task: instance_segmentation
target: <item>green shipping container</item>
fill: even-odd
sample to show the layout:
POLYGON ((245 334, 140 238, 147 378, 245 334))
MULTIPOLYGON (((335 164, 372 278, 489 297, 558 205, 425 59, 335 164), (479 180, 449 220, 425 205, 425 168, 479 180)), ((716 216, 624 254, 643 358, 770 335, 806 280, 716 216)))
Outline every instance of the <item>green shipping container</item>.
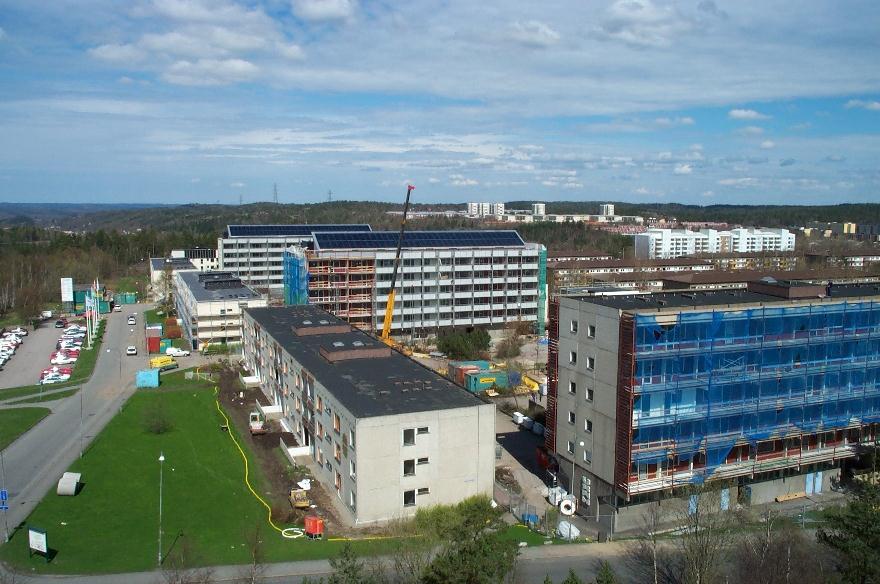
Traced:
POLYGON ((165 354, 167 349, 172 347, 172 340, 170 339, 161 339, 160 344, 160 354, 165 354))
POLYGON ((100 300, 98 304, 100 314, 106 314, 110 312, 111 310, 109 301, 101 300, 100 300))
POLYGON ((465 388, 474 393, 492 388, 493 385, 499 388, 506 388, 508 385, 508 378, 507 371, 502 369, 496 369, 492 370, 484 370, 467 373, 465 377, 465 388))

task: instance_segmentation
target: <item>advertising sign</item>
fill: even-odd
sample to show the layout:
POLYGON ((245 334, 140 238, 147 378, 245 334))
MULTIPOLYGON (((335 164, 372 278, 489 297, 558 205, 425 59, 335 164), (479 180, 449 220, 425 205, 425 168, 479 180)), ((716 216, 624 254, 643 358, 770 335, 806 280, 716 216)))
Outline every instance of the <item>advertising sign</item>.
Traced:
POLYGON ((479 382, 482 383, 495 383, 497 378, 493 377, 481 377, 483 378, 479 378, 479 382))
POLYGON ((74 302, 73 287, 73 278, 61 278, 61 302, 74 302))

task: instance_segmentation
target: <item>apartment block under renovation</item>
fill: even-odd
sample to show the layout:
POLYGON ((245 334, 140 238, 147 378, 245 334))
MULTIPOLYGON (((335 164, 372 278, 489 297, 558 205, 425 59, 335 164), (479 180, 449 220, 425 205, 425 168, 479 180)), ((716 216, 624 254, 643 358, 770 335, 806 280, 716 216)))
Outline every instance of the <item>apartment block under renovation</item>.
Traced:
POLYGON ((420 507, 455 503, 477 494, 491 495, 494 481, 495 447, 495 405, 484 403, 474 395, 367 334, 313 305, 272 308, 246 308, 243 317, 243 362, 247 370, 260 378, 261 389, 274 406, 280 406, 282 426, 295 434, 300 446, 307 446, 316 477, 330 496, 335 496, 346 519, 356 525, 366 525, 413 516, 420 507))
POLYGON ((580 503, 578 512, 607 524, 609 530, 633 528, 640 522, 642 504, 676 492, 676 488, 711 481, 723 481, 721 505, 757 504, 824 491, 839 474, 841 462, 855 456, 860 446, 880 438, 880 286, 873 284, 825 286, 768 279, 751 283, 743 290, 559 299, 550 303, 548 376, 549 380, 547 448, 556 452, 562 485, 572 488, 580 503))
POLYGON ((339 232, 350 231, 371 231, 370 225, 364 224, 328 224, 294 225, 228 225, 223 235, 218 238, 217 253, 219 270, 234 272, 248 285, 260 291, 279 295, 284 288, 282 258, 285 249, 293 245, 309 245, 312 241, 314 232, 329 231, 339 232))
MULTIPOLYGON (((546 286, 546 250, 541 244, 525 243, 515 230, 474 230, 470 231, 409 231, 404 235, 392 327, 393 334, 429 335, 444 327, 497 326, 520 321, 535 323, 538 332, 543 333, 545 324, 546 286)), ((383 324, 398 238, 398 232, 314 232, 311 249, 297 248, 289 249, 284 258, 285 298, 288 304, 314 304, 365 330, 380 330, 383 324)))

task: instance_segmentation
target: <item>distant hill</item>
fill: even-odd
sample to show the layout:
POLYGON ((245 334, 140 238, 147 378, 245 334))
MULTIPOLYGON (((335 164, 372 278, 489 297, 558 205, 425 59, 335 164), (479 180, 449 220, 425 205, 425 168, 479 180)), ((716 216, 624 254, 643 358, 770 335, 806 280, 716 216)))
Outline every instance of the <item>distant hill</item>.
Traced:
POLYGON ((28 225, 49 226, 56 223, 66 222, 73 219, 96 213, 111 211, 130 211, 147 208, 155 208, 157 205, 139 204, 102 204, 80 203, 18 203, 0 202, 0 225, 28 225))

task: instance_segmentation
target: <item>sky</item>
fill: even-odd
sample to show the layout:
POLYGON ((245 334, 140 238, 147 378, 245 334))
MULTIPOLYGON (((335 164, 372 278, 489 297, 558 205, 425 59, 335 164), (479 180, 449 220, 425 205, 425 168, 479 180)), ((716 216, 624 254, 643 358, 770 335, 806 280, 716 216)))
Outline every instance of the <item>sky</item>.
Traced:
POLYGON ((793 3, 774 0, 593 0, 542 2, 514 0, 51 0, 0 0, 0 202, 229 203, 271 201, 275 184, 280 202, 316 202, 333 199, 402 201, 407 183, 416 184, 414 202, 597 200, 710 204, 880 202, 880 3, 875 0, 813 0, 793 3))

